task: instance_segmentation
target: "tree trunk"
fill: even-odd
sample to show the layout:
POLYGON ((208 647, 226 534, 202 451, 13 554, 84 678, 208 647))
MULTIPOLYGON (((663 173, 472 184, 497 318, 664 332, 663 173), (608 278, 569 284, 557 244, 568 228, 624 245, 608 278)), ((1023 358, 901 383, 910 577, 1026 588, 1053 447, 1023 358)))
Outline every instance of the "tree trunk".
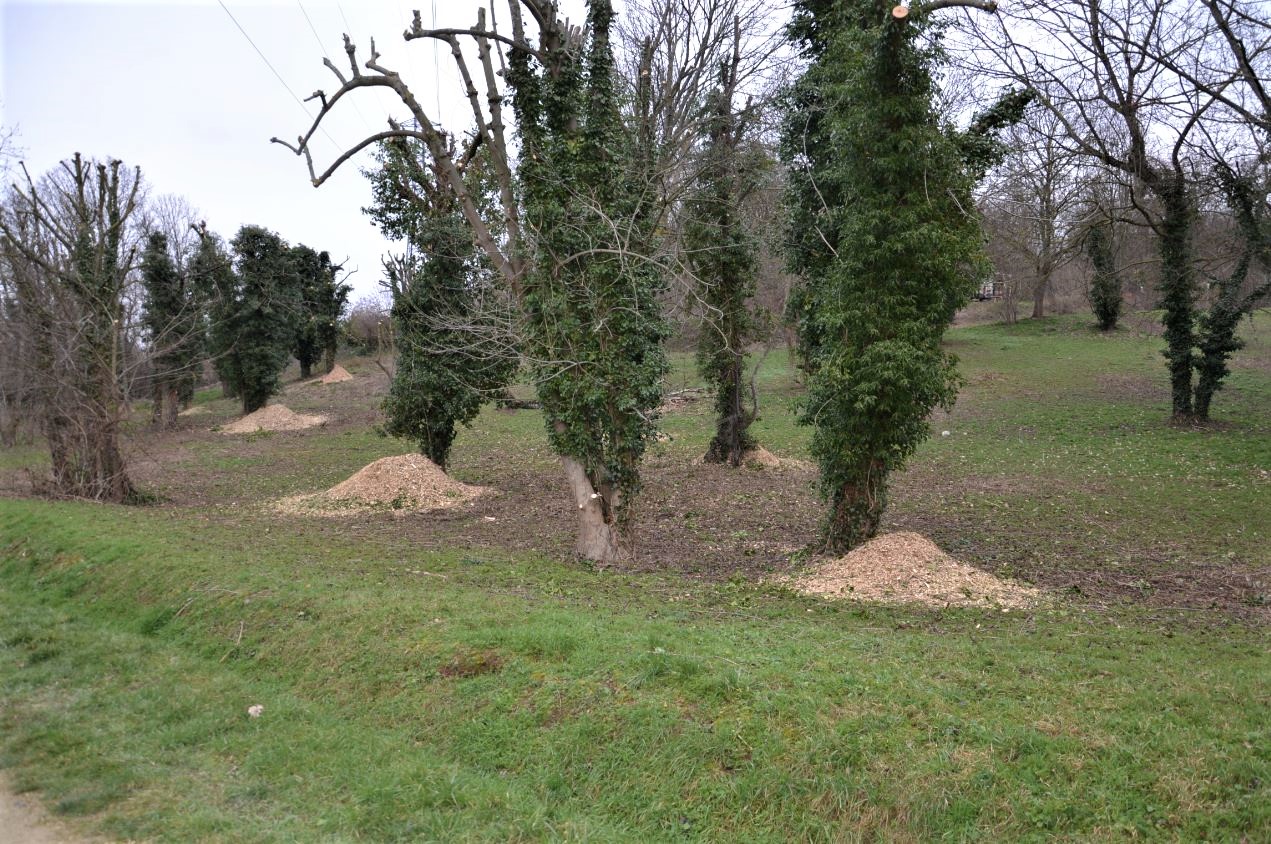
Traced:
POLYGON ((603 495, 595 488, 581 463, 573 458, 562 456, 561 461, 578 509, 578 534, 575 550, 581 557, 598 562, 609 563, 617 560, 619 553, 619 538, 617 526, 612 519, 613 508, 603 495))
POLYGON ((1034 286, 1033 291, 1033 307, 1031 318, 1038 319, 1044 317, 1045 298, 1049 289, 1051 280, 1049 271, 1039 277, 1034 286))
POLYGON ((152 404, 151 427, 161 429, 164 425, 164 385, 161 380, 156 379, 153 385, 152 404))
POLYGON ((825 550, 834 553, 845 553, 874 537, 877 533, 886 504, 886 472, 880 461, 873 460, 858 473, 859 480, 847 483, 834 494, 831 504, 831 511, 825 534, 825 550))
POLYGON ((164 410, 163 427, 170 430, 176 426, 178 413, 180 408, 180 403, 179 390, 176 384, 169 382, 164 392, 164 410))
POLYGON ((329 346, 324 350, 323 361, 323 374, 329 374, 334 368, 335 364, 336 346, 329 346))
POLYGON ((116 420, 105 418, 91 431, 87 445, 87 460, 92 460, 92 473, 90 495, 94 499, 122 503, 132 501, 137 493, 127 474, 124 460, 118 445, 118 434, 116 420))
POLYGON ((308 380, 312 375, 310 362, 307 360, 299 360, 300 368, 300 380, 308 380))
POLYGON ((1192 385, 1196 339, 1195 332, 1195 287, 1191 236, 1194 216, 1193 202, 1181 175, 1155 186, 1164 206, 1159 245, 1162 259, 1160 287, 1162 296, 1164 334, 1167 344, 1166 356, 1169 364, 1172 397, 1173 417, 1176 421, 1187 422, 1193 419, 1192 385))
POLYGON ((11 448, 16 446, 19 421, 19 413, 16 402, 10 399, 8 395, 0 391, 0 447, 11 448))
POLYGON ((721 388, 722 392, 717 401, 717 429, 704 457, 704 462, 717 464, 726 462, 734 467, 740 466, 746 452, 754 448, 754 442, 747 433, 751 420, 744 407, 744 387, 741 355, 736 355, 729 368, 721 388))

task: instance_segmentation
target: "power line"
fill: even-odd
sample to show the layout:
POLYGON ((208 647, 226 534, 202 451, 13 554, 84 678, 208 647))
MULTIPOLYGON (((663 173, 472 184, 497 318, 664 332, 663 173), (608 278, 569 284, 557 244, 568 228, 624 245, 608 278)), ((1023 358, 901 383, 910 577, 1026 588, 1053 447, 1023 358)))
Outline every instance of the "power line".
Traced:
MULTIPOLYGON (((297 0, 297 4, 305 18, 314 37, 327 60, 334 65, 334 60, 330 56, 325 47, 310 17, 303 6, 301 0, 297 0)), ((350 97, 350 102, 367 130, 368 134, 373 134, 374 131, 369 122, 358 106, 356 98, 350 97)), ((348 36, 352 37, 351 31, 348 36)))
MULTIPOLYGON (((434 87, 436 91, 436 98, 437 118, 439 122, 442 119, 441 110, 439 58, 439 46, 434 38, 432 44, 434 56, 434 87)), ((437 7, 436 0, 432 0, 431 6, 432 18, 432 26, 434 30, 437 28, 437 7)))
MULTIPOLYGON (((280 83, 298 104, 308 117, 313 118, 303 101, 291 88, 262 51, 228 8, 222 0, 218 0, 219 4, 280 83)), ((325 127, 319 124, 320 129, 337 150, 341 149, 325 127)))

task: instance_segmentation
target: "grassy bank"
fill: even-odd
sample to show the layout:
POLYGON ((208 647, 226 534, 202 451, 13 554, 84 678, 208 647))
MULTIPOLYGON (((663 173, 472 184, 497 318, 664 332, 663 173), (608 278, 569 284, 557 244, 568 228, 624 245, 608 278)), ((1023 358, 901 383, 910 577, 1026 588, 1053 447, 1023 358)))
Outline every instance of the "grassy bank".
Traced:
MULTIPOLYGON (((464 513, 438 518, 286 519, 261 506, 271 497, 324 487, 378 456, 406 450, 371 433, 375 395, 321 388, 284 397, 293 410, 334 412, 336 423, 318 432, 230 439, 191 426, 152 447, 142 476, 166 503, 142 509, 0 498, 0 760, 20 787, 40 791, 52 808, 112 837, 181 840, 695 840, 1168 839, 1253 840, 1271 826, 1267 642, 1259 601, 1267 565, 1265 519, 1271 332, 1260 324, 1219 404, 1220 426, 1182 431, 1163 425, 1159 339, 1127 332, 1104 339, 1071 319, 952 332, 969 381, 962 400, 899 483, 889 527, 921 529, 968 561, 1048 587, 1052 600, 1033 613, 908 609, 806 600, 760 582, 814 535, 817 514, 808 472, 738 474, 705 500, 687 463, 709 437, 706 402, 670 414, 664 427, 676 438, 651 455, 645 518, 678 552, 648 541, 647 558, 626 570, 596 572, 567 560, 568 513, 556 513, 552 469, 536 414, 489 412, 459 439, 454 464, 460 478, 511 490, 464 513), (520 492, 538 484, 541 529, 530 526, 520 492), (738 522, 715 511, 754 506, 754 520, 738 522)), ((788 399, 798 393, 783 355, 773 353, 760 368, 762 442, 785 456, 800 456, 807 432, 794 426, 788 399)), ((233 411, 205 395, 210 426, 233 411)))

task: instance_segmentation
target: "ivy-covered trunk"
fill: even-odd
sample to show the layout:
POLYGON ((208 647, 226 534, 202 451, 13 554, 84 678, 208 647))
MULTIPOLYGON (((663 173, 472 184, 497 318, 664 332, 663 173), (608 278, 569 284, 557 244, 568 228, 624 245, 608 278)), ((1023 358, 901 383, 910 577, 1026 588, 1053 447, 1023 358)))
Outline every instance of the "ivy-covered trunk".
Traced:
POLYGON ((831 495, 831 508, 826 531, 830 547, 836 549, 849 549, 860 545, 877 534, 887 502, 887 469, 881 461, 872 460, 852 472, 853 479, 838 486, 831 495))
MULTIPOLYGON (((798 107, 789 118, 784 146, 793 170, 791 264, 804 278, 794 306, 808 388, 799 422, 814 427, 810 450, 820 465, 820 490, 831 506, 824 524, 824 549, 841 553, 872 537, 878 529, 886 502, 889 473, 900 468, 928 434, 927 417, 936 406, 949 406, 956 395, 955 361, 939 344, 957 309, 971 297, 982 260, 979 221, 968 213, 974 180, 967 150, 973 146, 944 128, 932 104, 931 70, 940 56, 924 13, 903 20, 892 17, 892 3, 868 0, 829 5, 802 0, 791 29, 813 60, 793 98, 798 107)), ((1026 101, 1005 97, 998 116, 975 123, 987 133, 1018 115, 1026 101)))
POLYGON ((1123 303, 1122 284, 1115 264, 1116 260, 1112 235, 1112 223, 1104 219, 1093 222, 1085 232, 1084 246, 1093 266, 1093 276, 1089 293, 1091 306, 1101 331, 1110 331, 1116 328, 1123 303))
POLYGON ((511 50, 508 77, 522 140, 519 170, 524 227, 532 248, 519 292, 524 314, 525 344, 552 448, 560 457, 579 517, 577 552, 590 559, 608 563, 620 557, 629 501, 639 489, 639 463, 654 432, 666 362, 661 346, 666 330, 657 298, 664 279, 647 257, 653 234, 644 173, 638 171, 629 132, 621 120, 609 35, 614 13, 609 0, 591 0, 583 42, 566 33, 545 40, 537 57, 520 48, 511 50))
POLYGON ((1154 188, 1163 205, 1158 244, 1161 256, 1160 288, 1162 296, 1164 335, 1167 346, 1165 353, 1170 373, 1173 419, 1182 422, 1192 421, 1194 414, 1192 387, 1195 362, 1194 351, 1196 344, 1195 277, 1192 235, 1196 213, 1193 195, 1181 173, 1159 179, 1154 188))
POLYGON ((96 165, 94 181, 77 154, 74 168, 79 232, 72 257, 73 268, 67 279, 85 321, 76 348, 78 382, 67 415, 74 426, 66 432, 71 450, 64 464, 66 473, 58 484, 60 493, 113 502, 129 502, 136 497, 119 445, 119 427, 125 413, 119 376, 120 330, 126 272, 121 253, 127 219, 134 208, 136 184, 129 195, 121 195, 120 161, 96 165))
POLYGON ((1218 298, 1202 318, 1197 361, 1198 376, 1195 388, 1192 414, 1195 421, 1208 421, 1213 397, 1229 372, 1227 362, 1231 355, 1242 347, 1243 343, 1236 335, 1236 329, 1243 314, 1238 306, 1240 285, 1248 273, 1249 260, 1247 255, 1240 260, 1234 276, 1225 282, 1218 298))
POLYGON ((755 290, 757 270, 755 239, 744 224, 740 207, 753 188, 758 160, 742 146, 748 126, 747 116, 736 114, 733 103, 737 81, 737 54, 721 68, 718 88, 711 93, 707 134, 698 177, 685 204, 684 247, 705 312, 698 343, 697 358, 698 370, 715 391, 715 432, 704 457, 705 462, 738 465, 756 444, 748 431, 755 413, 745 407, 744 374, 746 348, 755 333, 756 325, 747 305, 755 290))
POLYGON ((1220 389, 1229 369, 1226 361, 1245 344, 1235 333, 1241 319, 1271 293, 1271 227, 1268 223, 1269 210, 1265 201, 1266 187, 1256 185, 1250 177, 1220 164, 1214 171, 1235 218, 1244 249, 1231 273, 1219 283, 1216 297, 1198 323, 1199 353, 1196 364, 1198 373, 1193 410, 1195 418, 1200 421, 1208 420, 1213 396, 1220 389), (1264 276, 1262 281, 1246 292, 1244 288, 1255 260, 1263 264, 1264 276))
POLYGON ((757 444, 747 431, 755 416, 744 405, 743 354, 738 350, 717 375, 716 416, 716 431, 708 446, 704 459, 707 463, 727 463, 733 466, 739 466, 747 452, 753 450, 757 444))

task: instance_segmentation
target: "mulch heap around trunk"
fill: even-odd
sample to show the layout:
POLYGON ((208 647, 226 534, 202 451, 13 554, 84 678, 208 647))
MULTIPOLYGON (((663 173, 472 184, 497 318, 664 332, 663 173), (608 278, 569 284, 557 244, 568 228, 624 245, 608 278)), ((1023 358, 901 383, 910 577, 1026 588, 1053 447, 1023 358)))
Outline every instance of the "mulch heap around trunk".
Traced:
MULTIPOLYGON (((795 458, 785 458, 777 456, 761 446, 757 446, 753 449, 746 451, 743 456, 742 465, 751 469, 815 469, 815 464, 795 458)), ((693 460, 693 465, 704 465, 705 459, 700 455, 693 460)))
POLYGON ((1012 609, 1023 609, 1035 605, 1043 594, 1035 588, 1005 580, 957 561, 919 533, 899 532, 880 536, 841 557, 823 562, 800 575, 785 581, 786 585, 802 593, 830 598, 845 598, 889 604, 917 603, 937 607, 955 606, 1012 609))
POLYGON ((470 486, 449 477, 435 464, 421 454, 407 454, 380 459, 370 464, 339 484, 323 492, 290 497, 277 502, 275 508, 287 513, 303 515, 340 516, 373 512, 417 512, 455 507, 469 502, 488 491, 486 487, 470 486))
POLYGON ((319 383, 324 385, 338 383, 352 380, 354 376, 343 367, 337 364, 333 369, 312 383, 319 383))
POLYGON ((288 431, 299 430, 326 424, 327 420, 326 416, 316 416, 296 414, 284 405, 278 404, 267 406, 250 414, 223 426, 219 429, 222 434, 248 434, 260 431, 288 431))

